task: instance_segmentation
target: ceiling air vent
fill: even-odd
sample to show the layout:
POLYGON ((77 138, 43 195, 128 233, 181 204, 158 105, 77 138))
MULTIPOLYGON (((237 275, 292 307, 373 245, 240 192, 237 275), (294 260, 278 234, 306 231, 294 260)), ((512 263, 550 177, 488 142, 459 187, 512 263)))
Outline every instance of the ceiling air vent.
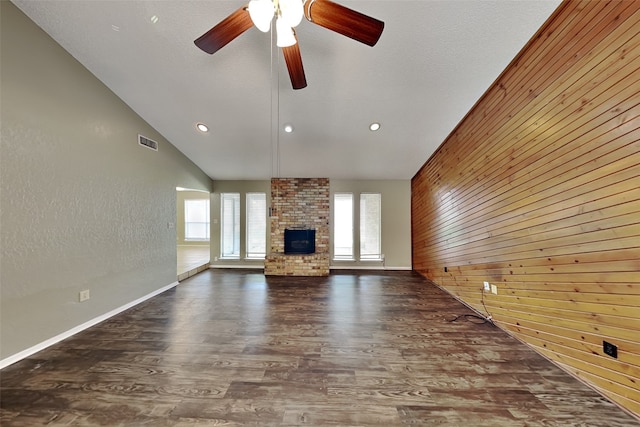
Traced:
POLYGON ((139 134, 138 137, 138 141, 139 145, 140 145, 158 152, 158 143, 146 137, 139 134))

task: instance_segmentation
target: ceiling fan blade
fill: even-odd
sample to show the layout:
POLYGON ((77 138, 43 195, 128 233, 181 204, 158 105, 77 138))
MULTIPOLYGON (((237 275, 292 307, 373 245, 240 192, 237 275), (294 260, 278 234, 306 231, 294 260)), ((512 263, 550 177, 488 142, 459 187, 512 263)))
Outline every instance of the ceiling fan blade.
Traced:
POLYGON ((384 22, 378 20, 328 0, 307 0, 305 4, 305 16, 311 22, 370 46, 374 46, 379 39, 384 28, 384 22))
POLYGON ((307 86, 301 55, 298 42, 293 45, 288 47, 283 47, 282 49, 289 74, 293 89, 301 89, 307 86))
POLYGON ((246 6, 237 10, 216 25, 204 34, 194 41, 197 47, 210 54, 213 54, 230 42, 253 26, 253 23, 246 6))

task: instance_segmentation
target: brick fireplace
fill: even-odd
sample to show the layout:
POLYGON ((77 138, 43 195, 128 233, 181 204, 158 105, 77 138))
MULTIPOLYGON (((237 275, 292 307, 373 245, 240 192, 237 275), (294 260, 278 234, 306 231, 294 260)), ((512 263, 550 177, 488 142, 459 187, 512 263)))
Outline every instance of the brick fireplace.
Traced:
POLYGON ((265 260, 265 275, 305 276, 327 276, 329 272, 329 178, 272 178, 271 183, 271 215, 270 220, 271 234, 271 246, 270 251, 265 260), (315 253, 307 254, 285 254, 284 235, 286 229, 315 229, 315 253))

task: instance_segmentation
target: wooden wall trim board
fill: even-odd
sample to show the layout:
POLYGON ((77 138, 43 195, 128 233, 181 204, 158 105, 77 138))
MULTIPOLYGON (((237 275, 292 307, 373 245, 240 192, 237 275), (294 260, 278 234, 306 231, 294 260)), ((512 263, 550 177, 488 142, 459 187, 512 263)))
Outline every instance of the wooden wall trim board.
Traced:
POLYGON ((635 415, 640 417, 640 1, 623 0, 603 2, 566 0, 525 47, 412 179, 412 259, 414 269, 440 286, 477 311, 491 315, 496 324, 568 370, 635 415), (618 345, 618 359, 603 354, 602 340, 618 345), (498 294, 482 291, 484 280, 498 286, 498 294))

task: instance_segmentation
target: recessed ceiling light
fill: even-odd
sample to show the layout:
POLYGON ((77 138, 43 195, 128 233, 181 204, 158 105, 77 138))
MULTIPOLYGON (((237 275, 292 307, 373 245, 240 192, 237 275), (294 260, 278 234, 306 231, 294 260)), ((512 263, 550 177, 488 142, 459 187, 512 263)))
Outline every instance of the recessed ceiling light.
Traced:
POLYGON ((374 122, 369 127, 370 130, 372 131, 376 131, 380 129, 380 123, 374 122))
POLYGON ((159 19, 157 15, 153 15, 150 19, 153 24, 157 23, 159 19))
POLYGON ((284 129, 285 132, 289 133, 293 132, 294 129, 292 125, 290 124, 286 124, 283 129, 284 129))
POLYGON ((197 123, 196 128, 201 132, 205 133, 209 131, 209 130, 208 126, 202 123, 197 123))

